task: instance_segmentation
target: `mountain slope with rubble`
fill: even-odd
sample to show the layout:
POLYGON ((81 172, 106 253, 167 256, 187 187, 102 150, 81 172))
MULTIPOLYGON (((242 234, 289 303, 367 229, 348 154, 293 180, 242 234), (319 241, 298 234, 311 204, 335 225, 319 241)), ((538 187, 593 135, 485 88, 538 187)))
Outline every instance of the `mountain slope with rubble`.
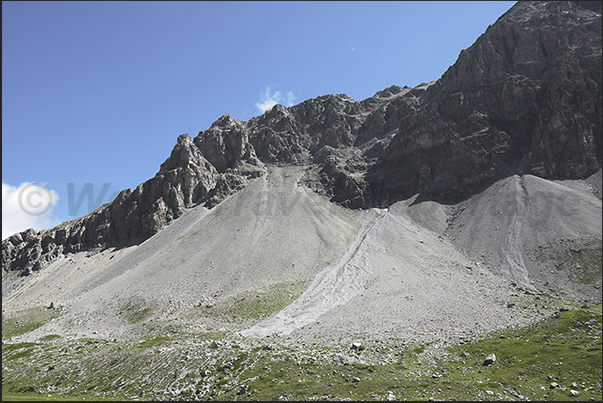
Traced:
POLYGON ((15 340, 36 340, 50 333, 71 337, 129 338, 173 329, 184 332, 226 330, 248 337, 272 336, 331 342, 358 337, 389 337, 417 341, 442 340, 457 341, 466 336, 535 323, 544 313, 538 308, 511 309, 522 304, 526 295, 540 294, 577 301, 601 301, 601 5, 596 2, 519 2, 500 18, 437 80, 413 88, 392 86, 360 102, 341 94, 318 97, 287 108, 280 105, 244 123, 226 114, 194 138, 184 133, 156 175, 133 190, 129 189, 87 216, 42 231, 26 230, 3 241, 3 318, 46 306, 61 307, 61 315, 15 340))
POLYGON ((193 138, 183 133, 155 176, 88 215, 47 230, 26 230, 2 242, 3 398, 101 398, 151 400, 434 400, 601 400, 601 351, 602 67, 600 2, 518 2, 483 33, 438 80, 412 88, 393 85, 360 102, 341 94, 324 95, 287 108, 280 105, 244 123, 226 114, 193 138))

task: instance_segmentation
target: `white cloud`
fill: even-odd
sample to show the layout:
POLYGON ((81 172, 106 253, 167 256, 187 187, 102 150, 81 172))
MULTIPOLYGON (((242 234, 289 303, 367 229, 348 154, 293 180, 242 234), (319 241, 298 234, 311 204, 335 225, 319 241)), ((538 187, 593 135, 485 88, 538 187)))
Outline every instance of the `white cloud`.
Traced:
POLYGON ((53 190, 48 189, 44 185, 35 183, 25 182, 16 187, 7 184, 2 182, 2 238, 3 240, 13 234, 31 228, 40 229, 49 228, 58 224, 57 220, 53 217, 52 212, 53 208, 57 205, 59 198, 58 194, 53 190))
POLYGON ((264 112, 271 109, 277 104, 277 102, 271 99, 268 99, 261 103, 256 103, 256 106, 261 110, 259 111, 264 112))
POLYGON ((287 95, 287 106, 292 106, 293 104, 293 102, 296 98, 293 92, 289 91, 287 95))
POLYGON ((286 99, 280 91, 270 94, 270 86, 267 86, 265 92, 260 92, 260 102, 256 104, 257 108, 263 113, 271 109, 277 104, 281 104, 286 102, 286 106, 292 106, 293 102, 296 98, 293 92, 289 91, 287 94, 286 99))

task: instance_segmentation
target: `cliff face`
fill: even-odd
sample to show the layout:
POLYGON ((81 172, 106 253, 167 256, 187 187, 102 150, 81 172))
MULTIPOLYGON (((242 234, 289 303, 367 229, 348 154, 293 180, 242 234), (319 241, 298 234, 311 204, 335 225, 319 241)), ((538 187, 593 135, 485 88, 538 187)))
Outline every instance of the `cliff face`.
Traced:
POLYGON ((24 275, 39 269, 62 253, 141 241, 152 236, 189 208, 202 203, 211 208, 253 179, 266 173, 265 164, 302 165, 307 168, 303 183, 341 205, 351 208, 386 206, 417 193, 442 201, 457 201, 482 189, 496 180, 514 174, 532 174, 545 178, 583 178, 601 168, 602 98, 601 2, 520 2, 503 15, 469 48, 461 52, 457 61, 439 80, 412 88, 392 86, 363 101, 357 101, 342 94, 321 96, 288 108, 278 105, 262 115, 245 122, 233 119, 227 113, 193 139, 186 134, 179 137, 175 147, 156 175, 136 188, 122 191, 116 199, 87 216, 44 231, 27 230, 3 240, 2 261, 4 270, 17 270, 24 275))
POLYGON ((537 175, 546 178, 579 178, 594 173, 601 165, 601 115, 602 105, 601 12, 583 7, 580 2, 520 2, 506 13, 469 48, 461 52, 458 59, 435 84, 427 88, 424 105, 415 112, 401 119, 398 134, 387 149, 383 158, 371 171, 371 182, 392 198, 409 195, 423 189, 431 197, 456 200, 491 183, 493 179, 513 173, 537 175))
POLYGON ((136 242, 149 238, 189 208, 207 199, 216 186, 220 176, 215 169, 201 154, 188 135, 181 135, 169 158, 162 164, 160 170, 155 177, 141 184, 134 190, 129 189, 121 191, 114 201, 106 204, 87 216, 67 222, 49 230, 37 231, 32 229, 15 234, 3 241, 2 260, 3 270, 19 270, 24 276, 32 270, 38 270, 45 264, 63 253, 72 253, 80 250, 136 242))

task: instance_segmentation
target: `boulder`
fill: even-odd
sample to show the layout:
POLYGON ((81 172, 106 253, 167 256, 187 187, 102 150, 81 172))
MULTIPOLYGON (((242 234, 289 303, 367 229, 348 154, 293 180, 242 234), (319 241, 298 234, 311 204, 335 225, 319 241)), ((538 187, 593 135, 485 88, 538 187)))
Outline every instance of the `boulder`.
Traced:
POLYGON ((496 357, 494 353, 492 353, 487 356, 483 364, 483 366, 488 366, 494 364, 496 361, 496 357))

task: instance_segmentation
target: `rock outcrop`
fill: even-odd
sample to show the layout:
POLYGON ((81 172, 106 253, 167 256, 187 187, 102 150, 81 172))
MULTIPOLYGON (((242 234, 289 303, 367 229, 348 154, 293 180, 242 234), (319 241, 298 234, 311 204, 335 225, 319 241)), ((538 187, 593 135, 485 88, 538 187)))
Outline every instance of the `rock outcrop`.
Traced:
POLYGON ((382 160, 372 168, 370 180, 377 189, 394 199, 425 191, 428 196, 455 201, 490 184, 494 179, 514 173, 529 173, 545 178, 581 178, 596 172, 601 165, 602 99, 601 6, 579 2, 519 2, 481 35, 474 45, 460 53, 458 60, 441 78, 427 89, 421 107, 401 119, 397 136, 393 139, 382 160))
POLYGON ((85 217, 63 223, 55 228, 39 231, 31 229, 15 234, 3 241, 2 262, 4 270, 18 270, 23 276, 40 269, 59 255, 85 250, 136 243, 149 238, 184 213, 187 209, 204 202, 217 203, 230 192, 243 186, 247 177, 258 176, 258 171, 238 171, 234 175, 229 168, 221 173, 203 156, 188 134, 184 134, 178 137, 177 143, 170 156, 161 166, 155 177, 141 184, 134 189, 123 190, 112 202, 105 204, 85 217))
POLYGON ((342 94, 321 96, 288 108, 280 105, 246 122, 233 119, 227 113, 193 139, 186 134, 179 137, 175 147, 156 175, 136 188, 122 191, 116 199, 87 216, 44 231, 28 230, 3 240, 2 259, 4 270, 16 270, 25 275, 62 254, 81 250, 142 241, 156 233, 189 208, 202 203, 211 208, 251 180, 266 173, 265 164, 306 166, 305 185, 348 208, 384 207, 417 193, 441 201, 458 201, 509 175, 531 174, 550 179, 584 178, 600 169, 602 148, 602 95, 601 2, 519 2, 487 29, 438 80, 412 88, 391 86, 360 102, 342 94))

